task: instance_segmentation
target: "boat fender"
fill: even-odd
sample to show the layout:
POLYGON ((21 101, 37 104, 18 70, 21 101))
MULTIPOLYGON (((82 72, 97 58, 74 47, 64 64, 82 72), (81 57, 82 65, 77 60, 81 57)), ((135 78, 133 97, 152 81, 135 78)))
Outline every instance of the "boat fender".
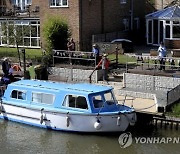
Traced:
POLYGON ((2 113, 3 109, 2 103, 0 106, 0 115, 2 113))
POLYGON ((41 111, 40 124, 42 124, 44 120, 44 117, 43 112, 44 108, 42 108, 41 111))
POLYGON ((67 122, 66 126, 69 127, 70 123, 70 117, 68 116, 66 116, 66 122, 67 122))
POLYGON ((135 113, 132 117, 131 122, 130 120, 130 125, 133 126, 134 126, 137 120, 137 117, 135 113))
POLYGON ((117 118, 117 126, 120 126, 121 117, 119 115, 117 118))
POLYGON ((99 121, 101 120, 97 120, 94 124, 94 128, 97 130, 99 130, 102 126, 101 122, 99 121))
POLYGON ((2 103, 2 99, 1 97, 0 109, 0 115, 4 110, 2 103))
POLYGON ((43 118, 44 120, 43 115, 42 113, 40 119, 40 124, 44 123, 43 122, 43 118))

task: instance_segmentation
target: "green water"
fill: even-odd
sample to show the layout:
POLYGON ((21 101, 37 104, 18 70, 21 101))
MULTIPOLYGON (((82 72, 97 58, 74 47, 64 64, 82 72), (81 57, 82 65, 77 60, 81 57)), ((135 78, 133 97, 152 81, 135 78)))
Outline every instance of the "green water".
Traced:
POLYGON ((5 121, 0 119, 0 154, 132 154, 141 154, 145 153, 162 154, 168 154, 172 153, 173 154, 180 154, 180 144, 175 144, 171 143, 165 144, 150 144, 135 143, 135 137, 180 137, 180 130, 160 129, 155 129, 149 126, 144 128, 139 127, 139 128, 129 130, 132 134, 133 139, 133 143, 128 147, 124 149, 120 147, 118 140, 120 133, 110 134, 112 133, 106 134, 80 134, 74 133, 60 132, 38 128, 9 121, 5 121))

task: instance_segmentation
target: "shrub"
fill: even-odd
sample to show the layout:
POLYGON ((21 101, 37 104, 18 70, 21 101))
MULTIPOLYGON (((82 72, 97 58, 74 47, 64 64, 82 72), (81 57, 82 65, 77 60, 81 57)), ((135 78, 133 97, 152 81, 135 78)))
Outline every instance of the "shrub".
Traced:
POLYGON ((59 49, 63 50, 66 49, 67 40, 70 36, 70 33, 68 25, 66 20, 62 18, 56 17, 50 17, 49 19, 48 17, 44 24, 43 29, 43 35, 45 39, 47 47, 47 48, 49 51, 53 49, 59 49))

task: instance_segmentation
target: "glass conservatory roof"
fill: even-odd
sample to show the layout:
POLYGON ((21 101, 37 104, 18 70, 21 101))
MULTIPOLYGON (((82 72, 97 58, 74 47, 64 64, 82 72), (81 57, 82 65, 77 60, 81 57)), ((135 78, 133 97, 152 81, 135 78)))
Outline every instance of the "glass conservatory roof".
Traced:
POLYGON ((175 6, 165 8, 165 9, 151 13, 147 15, 146 14, 146 19, 165 19, 176 20, 180 20, 180 6, 174 5, 175 6))

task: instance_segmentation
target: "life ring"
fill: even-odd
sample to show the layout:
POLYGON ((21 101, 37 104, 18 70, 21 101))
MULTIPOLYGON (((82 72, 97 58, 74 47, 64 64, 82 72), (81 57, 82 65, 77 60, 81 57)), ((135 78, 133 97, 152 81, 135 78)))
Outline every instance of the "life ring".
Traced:
POLYGON ((13 65, 12 69, 13 67, 13 70, 17 71, 21 71, 21 69, 19 65, 13 65))

